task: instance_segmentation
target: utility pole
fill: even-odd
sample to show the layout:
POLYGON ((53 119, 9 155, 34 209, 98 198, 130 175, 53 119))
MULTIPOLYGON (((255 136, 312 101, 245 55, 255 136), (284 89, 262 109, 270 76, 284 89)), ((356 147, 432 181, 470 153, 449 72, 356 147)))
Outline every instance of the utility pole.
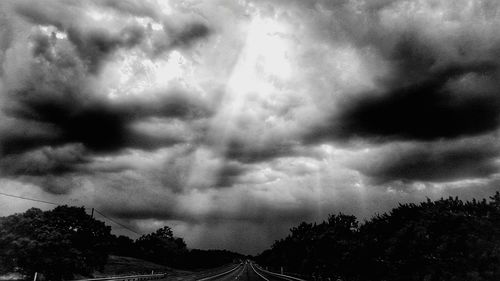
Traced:
POLYGON ((94 208, 92 208, 91 211, 91 218, 94 218, 94 208))

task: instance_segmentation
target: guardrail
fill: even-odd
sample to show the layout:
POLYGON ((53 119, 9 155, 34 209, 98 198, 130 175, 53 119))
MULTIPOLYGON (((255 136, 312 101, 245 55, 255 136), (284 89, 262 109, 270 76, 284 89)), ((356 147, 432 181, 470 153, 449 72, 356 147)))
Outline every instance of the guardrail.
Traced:
POLYGON ((150 274, 148 275, 138 275, 122 276, 108 277, 96 278, 88 279, 84 279, 72 280, 75 281, 112 281, 110 280, 117 281, 135 281, 152 280, 156 280, 165 278, 166 274, 150 274))
POLYGON ((283 279, 291 281, 305 281, 307 280, 303 279, 288 275, 276 273, 271 271, 266 270, 261 267, 257 265, 257 268, 261 271, 266 273, 272 275, 279 277, 280 277, 283 279))

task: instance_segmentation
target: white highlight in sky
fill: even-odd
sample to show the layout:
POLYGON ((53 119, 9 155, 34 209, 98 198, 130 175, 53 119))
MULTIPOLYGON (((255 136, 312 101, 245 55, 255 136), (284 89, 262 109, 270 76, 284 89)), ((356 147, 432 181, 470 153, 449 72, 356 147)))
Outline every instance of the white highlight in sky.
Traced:
POLYGON ((118 99, 128 97, 144 97, 145 94, 155 94, 163 91, 171 87, 173 83, 176 85, 195 85, 197 82, 192 80, 191 73, 192 64, 179 52, 174 50, 165 57, 154 61, 149 58, 140 50, 130 50, 125 54, 116 56, 114 60, 108 63, 102 74, 107 79, 101 79, 106 82, 105 86, 108 98, 113 99, 118 99))
POLYGON ((284 36, 287 29, 285 25, 272 19, 267 19, 256 17, 250 24, 245 46, 235 67, 226 89, 231 93, 238 93, 238 95, 252 93, 259 95, 268 94, 274 90, 273 78, 277 78, 283 80, 290 79, 292 74, 292 66, 288 57, 290 48, 284 36))

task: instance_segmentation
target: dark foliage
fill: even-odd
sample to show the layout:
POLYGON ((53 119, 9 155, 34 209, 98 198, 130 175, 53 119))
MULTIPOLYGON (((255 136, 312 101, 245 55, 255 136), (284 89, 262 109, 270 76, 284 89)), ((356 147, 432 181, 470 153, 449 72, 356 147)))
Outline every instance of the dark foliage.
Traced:
POLYGON ((224 265, 231 263, 237 260, 244 259, 243 255, 225 250, 207 250, 193 249, 188 252, 183 258, 183 264, 182 268, 189 269, 212 268, 218 267, 224 265))
POLYGON ((285 270, 311 275, 316 277, 346 280, 495 280, 500 280, 500 192, 489 200, 464 202, 456 198, 451 198, 425 202, 420 204, 402 204, 388 213, 376 216, 359 227, 355 217, 341 214, 330 216, 328 220, 319 224, 302 223, 297 227, 291 229, 291 234, 284 239, 275 242, 271 249, 265 251, 257 257, 259 263, 277 269, 283 266, 285 270))
POLYGON ((163 265, 179 268, 188 269, 210 268, 230 263, 243 257, 238 254, 223 250, 188 250, 182 238, 174 237, 171 229, 167 226, 163 227, 152 233, 142 236, 135 241, 125 236, 117 236, 110 234, 110 227, 86 214, 84 208, 61 206, 49 211, 43 211, 33 208, 23 213, 0 218, 0 273, 7 272, 19 272, 31 279, 34 273, 38 271, 40 280, 65 280, 72 279, 76 275, 91 276, 95 270, 101 270, 106 263, 109 254, 139 258, 163 265))
POLYGON ((118 256, 122 256, 135 257, 139 256, 139 250, 137 246, 136 245, 134 240, 126 236, 121 235, 119 236, 114 236, 113 234, 110 245, 110 253, 118 256))
POLYGON ((125 237, 116 239, 115 241, 120 240, 122 244, 118 246, 122 249, 117 249, 117 251, 126 251, 121 253, 151 261, 160 264, 174 267, 182 269, 191 269, 212 268, 231 263, 235 260, 242 258, 242 255, 224 250, 202 250, 196 249, 188 250, 184 241, 182 238, 174 237, 171 228, 166 226, 153 233, 141 237, 132 245, 127 241, 125 237))
POLYGON ((75 274, 89 275, 96 269, 102 268, 107 261, 108 245, 110 237, 110 227, 99 221, 93 219, 85 213, 84 208, 60 206, 50 211, 43 211, 33 208, 21 214, 16 214, 0 219, 0 265, 2 271, 11 271, 16 270, 33 277, 34 272, 42 273, 46 280, 53 280, 70 279, 75 274))
POLYGON ((141 236, 135 243, 137 248, 139 251, 139 257, 160 264, 171 266, 177 266, 181 257, 187 252, 186 244, 182 238, 174 237, 171 229, 167 226, 159 229, 153 233, 141 236))

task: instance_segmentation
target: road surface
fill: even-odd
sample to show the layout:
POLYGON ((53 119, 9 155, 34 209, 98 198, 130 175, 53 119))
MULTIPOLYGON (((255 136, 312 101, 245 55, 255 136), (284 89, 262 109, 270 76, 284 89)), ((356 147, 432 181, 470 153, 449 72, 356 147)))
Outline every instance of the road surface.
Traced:
POLYGON ((75 281, 144 281, 148 280, 169 281, 307 281, 302 279, 270 272, 262 269, 254 263, 248 260, 240 264, 224 268, 213 269, 209 271, 193 273, 186 275, 173 275, 165 276, 164 274, 148 275, 137 275, 114 277, 110 277, 74 280, 75 281))
POLYGON ((270 274, 263 271, 258 268, 254 263, 248 261, 245 262, 236 269, 228 273, 212 277, 207 277, 200 280, 201 281, 300 281, 288 278, 270 274))

